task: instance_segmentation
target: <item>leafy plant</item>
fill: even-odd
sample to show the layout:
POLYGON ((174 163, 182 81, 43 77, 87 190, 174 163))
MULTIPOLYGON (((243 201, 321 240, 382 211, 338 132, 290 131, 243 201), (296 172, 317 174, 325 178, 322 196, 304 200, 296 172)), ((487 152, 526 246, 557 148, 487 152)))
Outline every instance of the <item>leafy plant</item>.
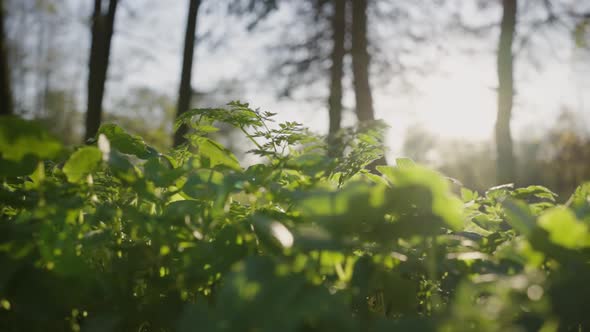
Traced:
POLYGON ((566 205, 556 205, 555 194, 545 187, 514 188, 501 185, 481 195, 462 187, 458 197, 452 180, 403 158, 394 166, 379 166, 377 175, 365 167, 380 157, 380 125, 344 131, 336 159, 321 138, 310 133, 298 123, 272 124, 273 114, 252 109, 246 104, 235 102, 222 109, 195 109, 177 119, 191 128, 186 145, 163 154, 115 125, 103 125, 94 143, 69 152, 32 122, 6 117, 0 121, 0 198, 0 331, 467 331, 579 331, 590 327, 590 283, 589 183, 581 186, 566 205), (250 152, 262 158, 260 163, 244 168, 232 152, 209 136, 220 122, 236 127, 256 147, 250 152))

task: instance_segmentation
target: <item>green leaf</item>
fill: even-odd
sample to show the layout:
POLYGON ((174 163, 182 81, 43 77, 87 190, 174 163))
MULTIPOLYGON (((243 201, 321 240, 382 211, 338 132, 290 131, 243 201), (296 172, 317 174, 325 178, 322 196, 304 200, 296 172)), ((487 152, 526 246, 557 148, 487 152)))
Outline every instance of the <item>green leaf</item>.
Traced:
POLYGON ((178 130, 182 124, 192 125, 192 121, 194 117, 201 116, 210 112, 214 112, 218 114, 223 112, 227 112, 227 110, 219 108, 207 108, 205 109, 193 109, 185 112, 176 118, 174 125, 174 131, 178 130))
POLYGON ((510 183, 508 184, 498 185, 487 190, 485 194, 488 198, 497 200, 507 196, 514 187, 514 184, 510 183))
POLYGON ((376 166, 377 171, 379 171, 382 175, 382 176, 390 181, 396 177, 395 172, 396 168, 393 166, 389 166, 380 165, 376 166))
POLYGON ((569 199, 566 204, 569 207, 574 210, 579 218, 584 218, 584 216, 589 219, 590 211, 590 182, 586 182, 579 186, 572 195, 569 199))
POLYGON ((214 126, 208 125, 198 125, 200 126, 196 126, 195 130, 200 133, 202 133, 204 134, 218 132, 220 129, 214 126))
POLYGON ((200 214, 203 210, 203 204, 200 202, 192 200, 181 200, 177 201, 174 201, 166 205, 164 211, 164 215, 167 218, 183 218, 187 216, 192 218, 200 214))
POLYGON ((491 231, 495 232, 500 231, 502 223, 502 220, 498 218, 499 219, 492 218, 490 215, 486 214, 477 214, 472 218, 472 222, 479 227, 487 231, 491 231))
POLYGON ((549 237, 551 241, 566 248, 573 249, 577 249, 590 247, 590 235, 588 225, 579 221, 571 210, 565 207, 557 207, 547 211, 539 217, 538 221, 539 225, 549 233, 549 237))
POLYGON ((219 143, 208 138, 204 137, 198 137, 193 140, 194 144, 198 147, 200 155, 209 159, 210 165, 211 167, 220 166, 225 166, 231 169, 241 171, 241 167, 238 161, 234 154, 219 143))
POLYGON ((140 178, 140 174, 136 168, 128 159, 128 157, 122 154, 115 150, 112 150, 109 155, 108 162, 109 168, 113 173, 116 176, 120 179, 130 183, 137 181, 138 178, 140 178))
POLYGON ((547 188, 542 186, 536 185, 532 185, 534 186, 529 186, 525 188, 521 188, 515 189, 512 193, 512 197, 519 199, 524 199, 528 198, 533 197, 544 199, 554 202, 557 195, 553 192, 547 188))
POLYGON ((324 217, 327 219, 338 219, 343 216, 363 215, 366 213, 367 216, 374 215, 379 209, 383 207, 385 199, 384 197, 385 187, 377 185, 372 186, 359 182, 354 182, 349 184, 339 191, 320 191, 301 193, 302 197, 298 205, 302 212, 306 215, 317 218, 324 217))
POLYGON ((412 159, 408 158, 397 158, 396 161, 396 166, 400 168, 408 168, 413 167, 416 165, 414 161, 412 159))
POLYGON ((443 219, 446 224, 452 229, 457 230, 463 226, 464 221, 462 201, 451 192, 449 185, 449 181, 436 172, 421 166, 417 165, 407 168, 400 168, 387 166, 383 166, 376 168, 393 184, 393 188, 425 187, 430 191, 432 198, 432 212, 443 219))
POLYGON ((153 182, 156 186, 161 187, 165 187, 173 185, 175 181, 183 175, 187 171, 180 167, 175 169, 165 155, 159 157, 155 157, 149 158, 147 162, 143 165, 144 167, 144 174, 147 179, 153 182))
POLYGON ((461 190, 461 197, 463 201, 463 202, 467 202, 475 200, 478 198, 478 194, 476 191, 472 191, 464 187, 461 187, 460 192, 461 190))
POLYGON ((147 145, 146 144, 141 137, 129 134, 120 127, 114 124, 105 124, 100 127, 98 134, 103 134, 107 137, 111 147, 122 153, 127 154, 134 155, 142 159, 146 159, 157 156, 158 152, 153 148, 147 145))
POLYGON ((507 218, 506 221, 517 231, 522 234, 526 236, 531 236, 532 231, 535 227, 535 218, 532 213, 528 205, 525 202, 508 199, 502 202, 502 204, 507 218))
POLYGON ((62 144, 37 123, 12 116, 0 116, 0 154, 4 160, 20 161, 27 155, 31 155, 40 159, 51 159, 56 157, 62 150, 62 144))
POLYGON ((222 108, 208 108, 194 109, 184 113, 176 119, 174 126, 175 132, 183 123, 196 128, 199 132, 200 123, 193 123, 193 118, 198 117, 198 121, 204 120, 211 123, 215 121, 219 121, 233 126, 237 128, 252 126, 250 127, 259 127, 263 125, 262 119, 270 120, 267 116, 263 116, 257 111, 250 108, 248 104, 237 102, 233 102, 226 104, 230 109, 222 108))
POLYGON ((189 196, 193 198, 207 200, 211 200, 215 199, 217 195, 221 193, 223 189, 224 179, 224 174, 217 171, 204 169, 200 169, 189 176, 183 187, 183 191, 189 196))
POLYGON ((63 170, 69 181, 73 183, 78 182, 97 168, 102 159, 102 153, 97 147, 87 146, 78 150, 72 154, 64 165, 63 170))

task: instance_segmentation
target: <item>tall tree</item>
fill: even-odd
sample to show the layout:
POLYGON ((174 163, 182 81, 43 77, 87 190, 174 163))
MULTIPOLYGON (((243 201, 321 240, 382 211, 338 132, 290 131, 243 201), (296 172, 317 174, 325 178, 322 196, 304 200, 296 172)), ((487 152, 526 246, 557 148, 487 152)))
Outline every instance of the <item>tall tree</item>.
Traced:
MULTIPOLYGON (((188 111, 190 106, 191 98, 191 84, 193 60, 194 55, 195 37, 197 22, 198 11, 201 4, 201 0, 189 0, 189 6, 184 45, 181 76, 177 106, 177 117, 188 111)), ((175 133, 173 142, 174 146, 178 146, 182 144, 186 141, 185 136, 187 130, 186 126, 181 126, 175 133)))
POLYGON ((497 54, 497 72, 499 84, 498 89, 498 109, 495 130, 497 161, 497 179, 498 183, 505 183, 515 181, 515 159, 513 149, 513 145, 510 127, 510 122, 513 105, 514 91, 513 65, 514 57, 512 47, 516 30, 517 6, 517 0, 503 0, 503 11, 500 29, 500 35, 497 54))
POLYGON ((394 76, 399 78, 404 71, 417 72, 425 68, 414 63, 406 63, 400 55, 410 53, 408 45, 416 46, 429 36, 428 29, 414 29, 426 25, 411 14, 419 10, 423 12, 431 7, 431 2, 425 1, 414 2, 355 0, 308 0, 304 1, 277 1, 277 5, 292 5, 293 21, 286 25, 279 44, 272 47, 274 63, 272 73, 284 81, 280 97, 292 97, 292 92, 302 88, 307 89, 307 96, 314 100, 325 99, 316 93, 322 89, 309 88, 317 82, 326 80, 328 89, 329 137, 339 129, 343 111, 342 98, 348 91, 341 83, 342 78, 354 73, 354 88, 357 93, 359 114, 362 121, 374 119, 372 93, 369 82, 369 64, 378 68, 379 78, 384 79, 393 77, 392 72, 400 74, 394 76), (392 37, 379 35, 376 30, 368 32, 367 23, 372 20, 387 21, 388 25, 395 25, 392 29, 396 34, 396 45, 393 50, 389 45, 383 48, 377 47, 392 37), (355 72, 351 72, 350 68, 340 69, 344 58, 352 53, 355 72), (347 43, 352 39, 352 47, 347 43), (351 18, 355 21, 353 28, 351 18), (372 46, 369 53, 368 44, 372 46))
POLYGON ((347 53, 345 44, 348 36, 347 7, 348 0, 307 0, 298 2, 273 0, 235 0, 230 4, 233 12, 241 15, 248 14, 255 17, 249 27, 254 27, 271 13, 278 9, 278 5, 291 5, 297 22, 289 25, 288 36, 282 35, 281 45, 272 49, 285 54, 275 54, 276 67, 273 69, 282 77, 287 77, 287 81, 282 91, 282 96, 290 96, 292 91, 302 86, 308 86, 316 81, 327 78, 328 92, 327 103, 329 119, 328 141, 332 147, 337 145, 336 134, 341 128, 343 105, 343 93, 344 59, 347 53), (295 24, 301 24, 300 29, 294 29, 295 24), (331 48, 324 46, 331 44, 331 48))
POLYGON ((370 61, 368 49, 367 28, 367 4, 368 0, 351 0, 352 4, 352 58, 354 90, 356 103, 356 114, 359 122, 367 122, 375 119, 374 112, 372 94, 369 79, 369 67, 370 61))
POLYGON ((331 20, 332 26, 332 39, 333 45, 331 53, 330 84, 329 107, 329 134, 330 146, 334 141, 334 137, 341 127, 342 111, 342 103, 343 89, 342 85, 343 73, 343 65, 345 53, 346 19, 346 0, 332 0, 334 8, 331 20))
MULTIPOLYGON (((497 117, 495 127, 496 157, 496 183, 508 183, 518 180, 516 172, 516 158, 514 154, 510 123, 512 113, 515 87, 514 72, 514 62, 526 51, 532 59, 529 63, 542 63, 538 55, 542 56, 547 52, 535 52, 535 41, 539 35, 546 38, 536 41, 544 46, 555 42, 555 33, 560 31, 569 36, 576 25, 584 22, 590 15, 583 11, 584 6, 573 5, 571 1, 559 0, 526 1, 510 0, 497 1, 502 7, 502 16, 499 23, 494 21, 479 25, 467 24, 461 19, 463 7, 470 2, 459 3, 456 14, 450 16, 459 18, 458 23, 462 30, 480 36, 486 36, 493 28, 500 27, 500 34, 496 51, 498 84, 497 95, 497 117), (528 10, 518 11, 519 3, 528 10)), ((479 9, 496 8, 488 5, 494 3, 483 1, 479 9)))
POLYGON ((6 42, 5 40, 6 36, 4 29, 4 0, 0 0, 0 115, 12 114, 13 110, 13 103, 11 90, 10 85, 10 73, 8 65, 6 42))
POLYGON ((85 140, 95 136, 101 123, 102 115, 102 107, 110 55, 111 43, 113 33, 118 0, 109 0, 106 12, 103 10, 103 0, 95 0, 92 19, 91 36, 92 39, 91 44, 89 66, 87 107, 86 120, 86 127, 85 140))
MULTIPOLYGON (((359 124, 361 124, 375 120, 372 93, 370 83, 370 58, 368 48, 368 39, 367 35, 368 23, 367 14, 368 4, 368 0, 351 0, 352 4, 352 25, 351 29, 352 43, 352 47, 351 51, 352 57, 353 81, 356 105, 356 113, 359 124)), ((367 167, 375 172, 375 166, 388 164, 384 156, 379 159, 374 161, 367 167)))

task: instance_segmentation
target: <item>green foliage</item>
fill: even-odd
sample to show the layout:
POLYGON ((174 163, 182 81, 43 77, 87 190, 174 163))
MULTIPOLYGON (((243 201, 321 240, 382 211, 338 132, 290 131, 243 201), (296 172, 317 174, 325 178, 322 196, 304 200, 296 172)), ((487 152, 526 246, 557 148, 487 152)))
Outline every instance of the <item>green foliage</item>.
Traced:
POLYGON ((115 125, 103 125, 95 142, 64 155, 60 144, 31 122, 5 117, 0 125, 2 164, 0 171, 0 331, 372 331, 576 331, 590 328, 590 318, 586 312, 590 305, 590 224, 589 184, 582 185, 565 205, 557 205, 555 193, 541 186, 492 188, 482 195, 460 187, 461 199, 455 194, 457 183, 408 159, 398 159, 395 166, 377 166, 380 176, 364 168, 380 156, 382 136, 379 125, 344 131, 336 158, 329 157, 324 138, 312 135, 298 123, 272 124, 272 114, 251 109, 247 104, 231 103, 227 109, 198 109, 184 114, 178 121, 192 128, 185 146, 163 154, 115 125), (260 163, 244 168, 229 150, 208 136, 220 121, 239 129, 256 148, 249 152, 262 158, 260 163))
POLYGON ((60 142, 45 131, 42 128, 39 124, 11 116, 4 116, 0 118, 0 151, 3 159, 7 160, 20 161, 27 155, 39 158, 45 158, 49 159, 57 156, 62 147, 60 142))
POLYGON ((107 124, 100 127, 99 134, 103 134, 108 140, 111 146, 121 153, 133 155, 142 159, 147 159, 152 156, 157 155, 157 152, 152 148, 145 144, 145 142, 140 137, 131 135, 125 132, 123 129, 116 125, 112 124, 107 124))
POLYGON ((102 159, 102 153, 97 147, 83 147, 72 154, 62 168, 63 172, 67 177, 70 182, 77 182, 90 173, 99 166, 99 164, 102 159))

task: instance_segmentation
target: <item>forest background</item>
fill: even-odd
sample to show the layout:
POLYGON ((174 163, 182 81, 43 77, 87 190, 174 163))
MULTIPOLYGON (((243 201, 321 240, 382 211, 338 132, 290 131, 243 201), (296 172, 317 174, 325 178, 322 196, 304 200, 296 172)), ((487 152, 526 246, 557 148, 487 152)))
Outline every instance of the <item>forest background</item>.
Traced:
MULTIPOLYGON (((435 168, 478 191, 505 182, 546 185, 566 199, 578 183, 590 179, 590 93, 590 2, 582 0, 506 0, 500 1, 452 0, 389 1, 385 0, 303 0, 297 1, 263 0, 184 1, 132 0, 2 0, 2 63, 4 70, 2 111, 40 120, 66 143, 76 145, 93 136, 100 123, 113 122, 145 138, 149 143, 161 148, 173 145, 173 122, 177 114, 194 107, 216 107, 232 100, 250 101, 255 108, 278 113, 278 120, 297 120, 320 134, 334 134, 339 128, 379 118, 389 125, 386 138, 388 161, 403 155, 435 168)), ((250 147, 237 139, 229 129, 220 133, 221 140, 235 151, 247 151, 250 147)))

